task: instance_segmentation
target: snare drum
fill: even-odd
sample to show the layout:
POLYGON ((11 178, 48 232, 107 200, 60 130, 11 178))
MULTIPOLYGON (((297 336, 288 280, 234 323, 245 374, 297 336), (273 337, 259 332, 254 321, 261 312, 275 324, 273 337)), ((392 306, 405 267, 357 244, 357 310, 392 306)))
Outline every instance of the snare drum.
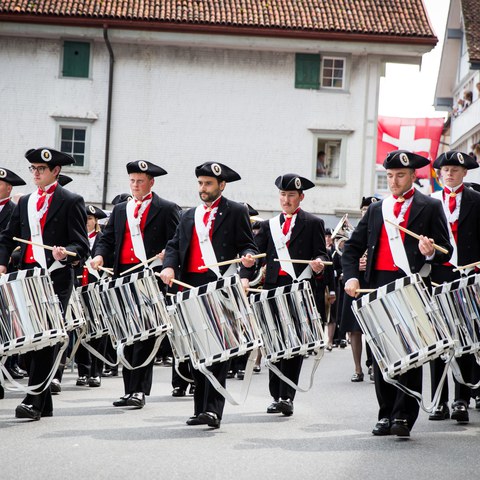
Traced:
POLYGON ((156 279, 152 270, 146 270, 99 284, 100 298, 106 313, 106 319, 113 344, 118 350, 118 346, 130 345, 136 342, 163 335, 172 328, 163 295, 160 290, 156 279))
POLYGON ((173 300, 177 317, 172 320, 174 324, 174 332, 171 337, 176 355, 180 356, 188 354, 194 368, 198 369, 210 366, 215 363, 225 361, 236 356, 240 356, 261 346, 260 331, 250 308, 238 274, 192 289, 177 293, 173 300))
POLYGON ((454 341, 455 347, 455 357, 459 357, 466 354, 475 353, 480 350, 480 275, 471 275, 473 276, 464 277, 450 283, 441 285, 433 290, 433 297, 443 315, 450 334, 454 341))
POLYGON ((263 347, 267 361, 276 362, 282 359, 288 359, 295 356, 317 353, 325 347, 324 332, 320 315, 316 307, 312 290, 309 281, 304 281, 265 291, 250 296, 251 305, 261 331, 263 347))
POLYGON ((38 268, 18 271, 0 277, 0 355, 8 356, 19 353, 24 353, 60 343, 65 343, 68 339, 64 326, 60 303, 54 292, 51 280, 46 271, 38 268))
POLYGON ((82 339, 83 341, 88 343, 90 340, 100 338, 110 333, 107 313, 100 297, 100 286, 103 282, 99 281, 85 285, 76 289, 77 297, 86 320, 85 327, 85 333, 82 339))
POLYGON ((64 322, 66 331, 68 332, 84 326, 86 322, 86 320, 83 309, 78 292, 74 289, 70 297, 69 302, 66 309, 64 322))
POLYGON ((419 275, 414 275, 399 279, 380 288, 374 292, 364 296, 353 302, 352 307, 385 379, 391 379, 409 370, 434 359, 445 353, 451 353, 454 345, 446 324, 437 306, 432 299, 419 275))

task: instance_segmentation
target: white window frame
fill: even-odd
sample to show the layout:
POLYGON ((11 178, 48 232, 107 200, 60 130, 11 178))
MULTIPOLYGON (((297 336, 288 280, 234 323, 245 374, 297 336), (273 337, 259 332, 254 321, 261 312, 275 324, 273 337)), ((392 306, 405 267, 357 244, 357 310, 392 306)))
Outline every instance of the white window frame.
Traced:
POLYGON ((374 192, 375 192, 381 195, 388 194, 389 194, 389 191, 387 179, 387 174, 386 170, 382 168, 380 171, 380 169, 376 170, 375 175, 375 183, 374 192), (383 188, 382 184, 385 184, 385 188, 383 188))
MULTIPOLYGON (((325 56, 321 56, 320 75, 320 90, 325 90, 342 91, 346 90, 347 74, 346 76, 347 66, 347 57, 341 56, 327 55, 323 55, 325 56), (324 64, 325 60, 343 60, 342 79, 342 87, 330 86, 324 86, 323 82, 324 76, 324 64)), ((333 80, 336 77, 332 77, 333 80)), ((335 70, 335 68, 332 69, 335 70)))
POLYGON ((312 161, 312 177, 316 185, 331 185, 342 186, 346 184, 346 170, 348 143, 348 137, 354 132, 351 130, 339 130, 317 129, 310 129, 313 138, 312 161), (340 151, 338 157, 338 165, 339 171, 337 177, 328 177, 330 176, 320 177, 316 177, 317 165, 317 154, 319 150, 318 145, 319 141, 327 143, 330 141, 340 143, 340 151))

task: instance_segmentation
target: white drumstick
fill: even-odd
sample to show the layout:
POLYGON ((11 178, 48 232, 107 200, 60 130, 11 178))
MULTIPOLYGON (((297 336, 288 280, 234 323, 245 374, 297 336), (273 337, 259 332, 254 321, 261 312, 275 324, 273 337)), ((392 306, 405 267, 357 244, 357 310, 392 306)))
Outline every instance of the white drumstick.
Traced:
MULTIPOLYGON (((229 260, 216 263, 210 265, 206 265, 198 267, 198 270, 204 270, 213 267, 219 266, 223 266, 242 262, 242 258, 237 258, 235 259, 229 260)), ((262 253, 260 254, 252 255, 251 258, 256 259, 266 257, 266 253, 262 253)))
MULTIPOLYGON (((279 262, 283 261, 285 262, 301 264, 308 264, 313 260, 295 259, 287 259, 281 260, 277 258, 275 258, 274 261, 279 262)), ((333 262, 329 261, 325 261, 321 259, 318 260, 321 260, 324 265, 329 266, 333 265, 333 262)))
MULTIPOLYGON (((187 288, 191 289, 195 288, 194 286, 190 285, 175 279, 172 279, 171 282, 184 287, 187 288)), ((155 275, 159 277, 161 277, 161 274, 157 272, 155 272, 155 275)))
POLYGON ((144 262, 142 262, 121 273, 120 275, 122 276, 127 274, 137 269, 143 267, 141 266, 145 267, 150 263, 154 261, 154 260, 158 258, 157 254, 156 256, 152 257, 144 262))
MULTIPOLYGON (((37 246, 47 250, 53 251, 54 248, 50 246, 41 244, 27 240, 22 239, 17 237, 13 237, 12 239, 19 242, 32 245, 33 246, 37 246)), ((66 250, 65 251, 66 255, 76 257, 78 253, 66 250)))

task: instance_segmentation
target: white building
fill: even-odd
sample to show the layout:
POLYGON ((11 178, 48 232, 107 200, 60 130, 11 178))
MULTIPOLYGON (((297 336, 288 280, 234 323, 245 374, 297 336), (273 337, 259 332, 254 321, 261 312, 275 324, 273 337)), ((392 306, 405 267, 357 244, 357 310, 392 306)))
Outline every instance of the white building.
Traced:
MULTIPOLYGON (((435 95, 435 106, 437 110, 444 110, 451 113, 449 133, 448 148, 463 151, 467 153, 474 152, 480 162, 480 149, 474 149, 474 145, 480 142, 480 2, 476 0, 451 0, 446 27, 446 31, 440 66, 435 95)), ((480 172, 476 169, 468 173, 467 180, 480 182, 480 172)))
POLYGON ((375 158, 379 81, 387 62, 420 64, 422 56, 437 43, 421 0, 362 1, 312 0, 240 1, 229 0, 143 1, 39 2, 0 0, 0 90, 2 94, 0 125, 0 164, 28 178, 25 150, 46 145, 76 154, 78 165, 63 171, 75 179, 69 188, 83 194, 88 203, 103 204, 129 187, 124 164, 135 159, 147 159, 164 167, 170 174, 157 180, 155 191, 184 207, 198 203, 193 167, 209 159, 226 163, 240 173, 243 180, 227 187, 227 197, 248 203, 267 215, 279 209, 274 180, 281 173, 294 172, 314 180, 319 187, 308 192, 304 208, 328 218, 327 225, 335 226, 334 215, 358 211, 360 198, 375 191, 375 158), (327 176, 316 177, 317 152, 326 151, 327 176))

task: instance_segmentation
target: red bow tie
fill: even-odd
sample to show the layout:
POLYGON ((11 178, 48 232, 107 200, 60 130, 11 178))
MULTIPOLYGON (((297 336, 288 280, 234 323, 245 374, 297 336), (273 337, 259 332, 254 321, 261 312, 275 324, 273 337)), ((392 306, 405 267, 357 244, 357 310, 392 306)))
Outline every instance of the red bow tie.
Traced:
POLYGON ((94 231, 88 234, 89 239, 90 238, 92 238, 96 236, 98 234, 96 233, 98 232, 94 231))
POLYGON ((396 200, 395 205, 394 203, 394 208, 393 212, 396 218, 400 213, 401 209, 404 202, 409 199, 414 195, 415 189, 413 188, 401 196, 397 196, 393 195, 393 196, 396 200))
POLYGON ((449 209, 452 214, 455 211, 456 207, 456 196, 462 192, 463 192, 464 186, 463 184, 454 192, 447 187, 444 187, 444 195, 448 195, 449 197, 449 209))
POLYGON ((39 188, 38 191, 39 198, 38 198, 36 207, 38 212, 39 211, 40 211, 44 205, 47 197, 47 195, 53 194, 56 188, 57 184, 57 182, 50 187, 46 191, 39 188))
POLYGON ((11 199, 7 198, 1 201, 0 202, 0 206, 2 206, 6 205, 9 201, 11 199))
POLYGON ((135 200, 136 202, 136 204, 134 212, 134 218, 138 218, 139 212, 140 209, 143 202, 151 199, 152 198, 152 194, 151 193, 147 195, 141 200, 135 200))

